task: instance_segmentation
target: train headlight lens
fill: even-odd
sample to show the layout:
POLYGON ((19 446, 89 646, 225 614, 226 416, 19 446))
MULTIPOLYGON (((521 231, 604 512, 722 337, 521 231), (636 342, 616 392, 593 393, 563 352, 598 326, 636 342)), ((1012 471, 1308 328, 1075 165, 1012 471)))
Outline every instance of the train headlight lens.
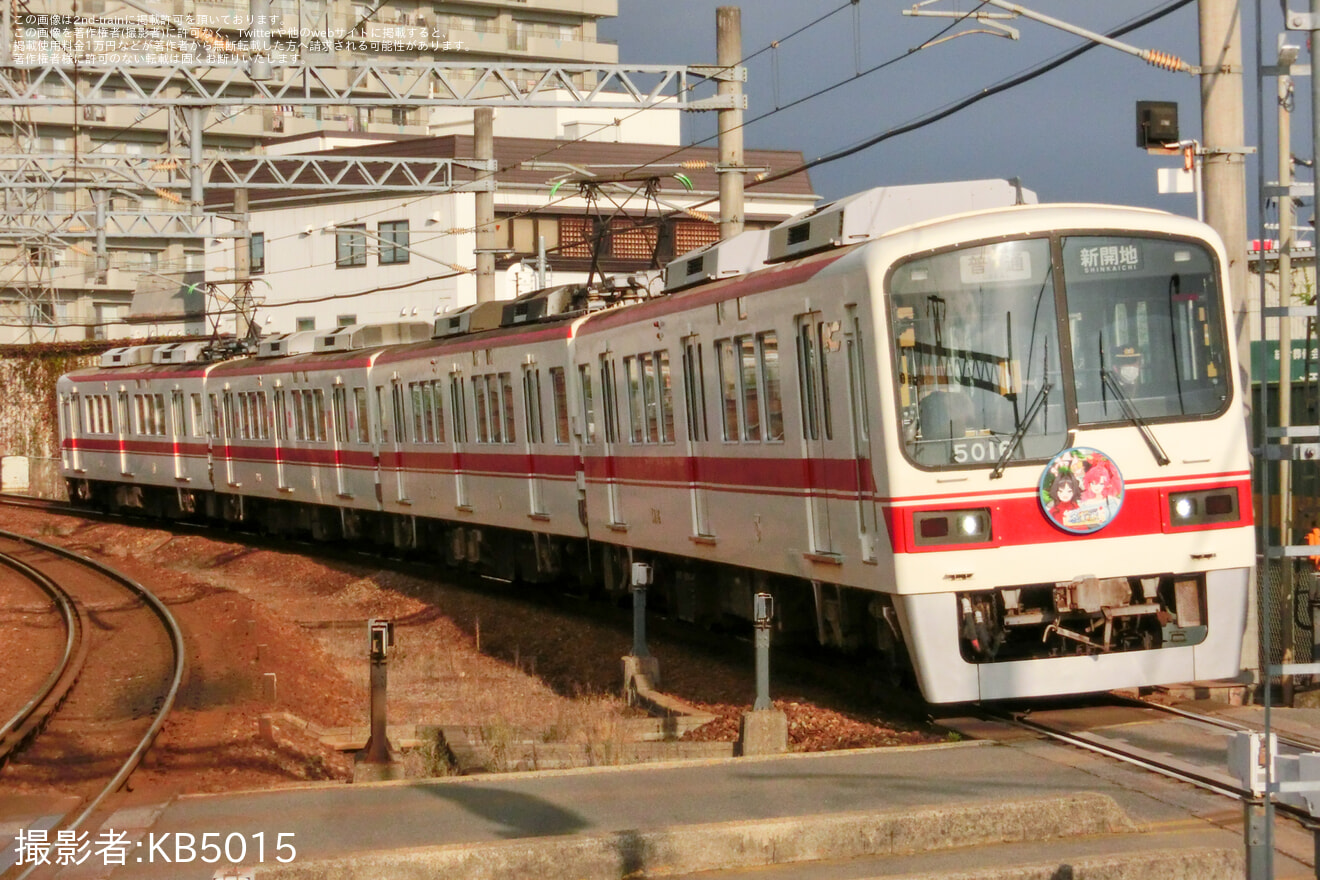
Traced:
POLYGON ((967 537, 972 537, 981 533, 983 530, 980 514, 965 514, 960 519, 960 529, 962 534, 967 537))
POLYGON ((1241 518, 1239 509, 1238 490, 1234 487, 1219 487, 1211 489, 1191 492, 1173 493, 1169 495, 1170 526, 1177 528, 1198 525, 1238 522, 1241 518))
POLYGON ((990 509, 985 508, 948 511, 924 511, 914 514, 914 532, 917 546, 944 545, 957 545, 988 542, 992 538, 990 509))

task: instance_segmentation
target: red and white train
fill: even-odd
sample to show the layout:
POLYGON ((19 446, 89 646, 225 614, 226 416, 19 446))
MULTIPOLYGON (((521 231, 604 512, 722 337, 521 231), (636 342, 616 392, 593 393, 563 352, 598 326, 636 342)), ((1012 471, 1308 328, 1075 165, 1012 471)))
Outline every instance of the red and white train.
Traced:
POLYGON ((1244 396, 1229 325, 1224 248, 1208 226, 1160 212, 1099 206, 1020 204, 1021 192, 981 188, 869 190, 761 232, 746 233, 670 264, 663 291, 638 283, 555 289, 440 316, 435 326, 353 327, 270 338, 251 356, 209 360, 200 342, 121 349, 59 380, 64 470, 72 498, 98 505, 251 523, 271 531, 394 544, 505 579, 572 579, 621 590, 630 560, 656 564, 652 593, 672 615, 699 622, 751 617, 755 592, 775 595, 777 632, 909 664, 930 702, 990 700, 1228 677, 1238 673, 1254 550, 1244 396))

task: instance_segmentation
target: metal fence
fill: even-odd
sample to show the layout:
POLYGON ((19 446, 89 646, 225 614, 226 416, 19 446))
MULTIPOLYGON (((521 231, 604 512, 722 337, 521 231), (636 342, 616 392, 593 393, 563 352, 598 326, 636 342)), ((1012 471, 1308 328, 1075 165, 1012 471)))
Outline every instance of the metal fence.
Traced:
POLYGON ((1259 614, 1260 656, 1262 667, 1285 662, 1308 663, 1318 659, 1313 654, 1313 638, 1309 597, 1316 588, 1316 574, 1308 560, 1265 560, 1258 557, 1257 576, 1257 591, 1259 614), (1286 576, 1291 568, 1292 578, 1286 576))

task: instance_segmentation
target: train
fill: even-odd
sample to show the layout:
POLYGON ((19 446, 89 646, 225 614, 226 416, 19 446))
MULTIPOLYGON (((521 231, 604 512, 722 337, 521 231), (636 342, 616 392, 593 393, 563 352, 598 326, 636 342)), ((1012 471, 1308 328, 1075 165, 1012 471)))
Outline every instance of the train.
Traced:
POLYGON ((432 323, 360 325, 271 336, 232 356, 201 340, 115 349, 57 382, 63 475, 74 503, 172 518, 209 518, 285 535, 386 546, 500 579, 626 592, 633 563, 651 564, 650 608, 727 633, 751 621, 757 593, 773 596, 775 643, 803 642, 859 657, 848 667, 879 682, 910 675, 930 703, 1009 700, 1237 676, 1255 555, 1245 389, 1232 336, 1224 245, 1206 224, 1155 210, 1041 202, 1013 181, 971 181, 912 187, 879 187, 684 255, 659 272, 558 287, 443 313, 432 323))

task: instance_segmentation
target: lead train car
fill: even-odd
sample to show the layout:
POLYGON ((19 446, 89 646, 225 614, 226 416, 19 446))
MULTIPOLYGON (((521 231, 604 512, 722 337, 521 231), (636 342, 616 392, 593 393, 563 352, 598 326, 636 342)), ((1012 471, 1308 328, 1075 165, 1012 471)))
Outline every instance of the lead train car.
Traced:
MULTIPOLYGON (((209 398, 229 375, 264 388, 299 388, 302 417, 249 389, 250 425, 265 423, 284 477, 228 478, 223 407, 203 407, 210 482, 192 474, 185 490, 121 464, 121 456, 159 454, 150 438, 112 424, 105 443, 82 416, 89 398, 136 387, 168 396, 178 378, 103 367, 63 377, 65 470, 73 497, 175 513, 190 510, 417 548, 500 577, 534 579, 564 576, 621 590, 628 561, 656 562, 658 598, 674 615, 700 622, 749 617, 755 592, 774 594, 780 634, 908 662, 930 702, 1004 699, 1233 676, 1238 672, 1253 548, 1247 447, 1236 356, 1228 339, 1223 247, 1207 226, 1158 212, 1093 206, 1021 206, 962 214, 889 229, 874 222, 858 244, 837 245, 853 224, 846 201, 762 234, 764 255, 738 276, 684 287, 681 272, 666 294, 604 308, 559 289, 560 315, 531 299, 502 305, 501 319, 409 345, 383 346, 337 367, 329 354, 234 361, 187 374, 209 398)), ((173 425, 170 406, 157 430, 184 437, 199 428, 173 425)))

